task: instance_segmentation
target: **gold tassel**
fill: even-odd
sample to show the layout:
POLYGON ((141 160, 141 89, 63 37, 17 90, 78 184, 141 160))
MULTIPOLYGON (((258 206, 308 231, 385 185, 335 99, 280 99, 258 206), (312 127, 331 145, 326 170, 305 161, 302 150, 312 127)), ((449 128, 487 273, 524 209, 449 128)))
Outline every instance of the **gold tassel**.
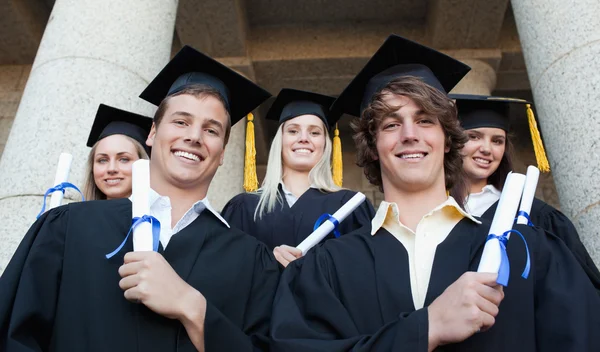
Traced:
POLYGON ((254 125, 253 121, 254 117, 252 113, 247 114, 247 122, 245 148, 244 171, 244 182, 243 187, 246 192, 255 192, 258 188, 258 182, 256 168, 256 157, 255 138, 254 125))
POLYGON ((337 124, 334 131, 332 159, 333 179, 334 183, 339 187, 342 187, 343 181, 343 166, 342 153, 341 140, 339 136, 339 131, 337 124))
POLYGON ((538 169, 542 172, 546 172, 550 171, 550 167, 541 138, 537 125, 534 114, 531 108, 530 104, 526 104, 529 127, 530 131, 537 163, 538 165, 538 169))

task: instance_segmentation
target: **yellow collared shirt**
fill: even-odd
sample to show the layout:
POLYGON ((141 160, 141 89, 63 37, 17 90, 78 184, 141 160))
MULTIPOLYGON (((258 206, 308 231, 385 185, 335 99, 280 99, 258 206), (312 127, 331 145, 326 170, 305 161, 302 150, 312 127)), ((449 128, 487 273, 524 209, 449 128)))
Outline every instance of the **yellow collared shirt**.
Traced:
POLYGON ((375 235, 380 228, 387 230, 404 246, 408 254, 411 290, 415 309, 423 308, 427 292, 437 245, 444 241, 454 227, 465 217, 480 225, 482 223, 461 208, 452 196, 448 199, 423 217, 419 222, 416 229, 416 233, 400 222, 398 204, 382 201, 372 222, 372 230, 371 235, 375 235))

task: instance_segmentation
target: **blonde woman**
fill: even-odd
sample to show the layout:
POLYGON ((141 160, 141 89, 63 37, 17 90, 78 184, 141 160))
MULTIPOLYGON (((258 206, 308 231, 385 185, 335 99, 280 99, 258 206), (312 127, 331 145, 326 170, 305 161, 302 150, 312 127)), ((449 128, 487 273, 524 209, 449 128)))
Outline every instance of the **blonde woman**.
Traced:
POLYGON ((99 108, 86 145, 92 148, 89 154, 86 169, 86 178, 83 191, 86 200, 98 200, 122 198, 126 198, 131 195, 132 187, 132 163, 139 159, 149 159, 149 148, 145 144, 148 135, 152 124, 152 119, 147 117, 101 104, 99 108))
MULTIPOLYGON (((257 192, 239 194, 229 201, 222 211, 222 215, 230 224, 259 239, 274 251, 276 259, 284 266, 302 255, 295 247, 312 232, 316 222, 324 214, 332 214, 354 195, 353 191, 342 189, 335 185, 331 172, 331 162, 332 142, 329 136, 329 129, 337 120, 328 115, 328 109, 335 98, 314 93, 290 89, 282 89, 265 118, 279 121, 279 127, 271 145, 266 174, 261 187, 257 192)), ((331 233, 327 238, 332 238, 339 234, 345 234, 370 223, 374 213, 373 206, 367 200, 338 226, 338 233, 331 233)))

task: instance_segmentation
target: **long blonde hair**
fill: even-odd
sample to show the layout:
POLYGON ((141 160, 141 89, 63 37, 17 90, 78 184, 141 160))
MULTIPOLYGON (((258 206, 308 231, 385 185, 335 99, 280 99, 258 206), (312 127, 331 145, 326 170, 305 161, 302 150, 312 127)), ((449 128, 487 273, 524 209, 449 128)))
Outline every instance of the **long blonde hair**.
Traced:
MULTIPOLYGON (((282 180, 283 174, 282 146, 283 140, 283 125, 282 123, 274 138, 270 149, 265 177, 260 188, 256 193, 260 195, 260 199, 254 214, 254 220, 260 219, 266 213, 272 212, 276 204, 284 201, 278 191, 279 184, 282 180)), ((322 157, 312 169, 309 174, 309 183, 324 192, 334 192, 341 189, 334 183, 331 170, 331 164, 332 142, 326 125, 325 127, 325 148, 322 157)))
MULTIPOLYGON (((89 153, 86 165, 86 178, 84 184, 83 193, 86 200, 104 200, 108 198, 98 187, 95 182, 93 173, 94 159, 95 153, 98 145, 100 141, 97 141, 93 146, 89 153)), ((128 136, 122 135, 125 137, 131 142, 132 142, 135 147, 137 154, 140 159, 150 159, 146 151, 142 145, 136 140, 128 136)))

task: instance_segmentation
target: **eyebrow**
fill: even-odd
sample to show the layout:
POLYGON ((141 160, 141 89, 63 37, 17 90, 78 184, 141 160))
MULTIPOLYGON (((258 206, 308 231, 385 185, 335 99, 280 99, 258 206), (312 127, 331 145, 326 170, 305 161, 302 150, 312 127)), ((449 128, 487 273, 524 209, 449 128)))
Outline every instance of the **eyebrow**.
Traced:
MULTIPOLYGON (((322 129, 323 127, 320 125, 316 125, 312 124, 307 126, 309 127, 307 128, 318 128, 322 129)), ((300 127, 300 125, 295 123, 287 125, 286 124, 286 128, 289 127, 300 127)))
MULTIPOLYGON (((132 154, 129 152, 123 151, 125 152, 121 152, 117 153, 117 156, 120 156, 126 154, 132 154)), ((108 154, 104 153, 98 153, 95 155, 96 157, 101 156, 109 156, 108 154)))
POLYGON ((207 123, 211 125, 215 125, 221 129, 222 130, 224 129, 223 124, 219 121, 215 119, 210 119, 205 123, 207 123))

